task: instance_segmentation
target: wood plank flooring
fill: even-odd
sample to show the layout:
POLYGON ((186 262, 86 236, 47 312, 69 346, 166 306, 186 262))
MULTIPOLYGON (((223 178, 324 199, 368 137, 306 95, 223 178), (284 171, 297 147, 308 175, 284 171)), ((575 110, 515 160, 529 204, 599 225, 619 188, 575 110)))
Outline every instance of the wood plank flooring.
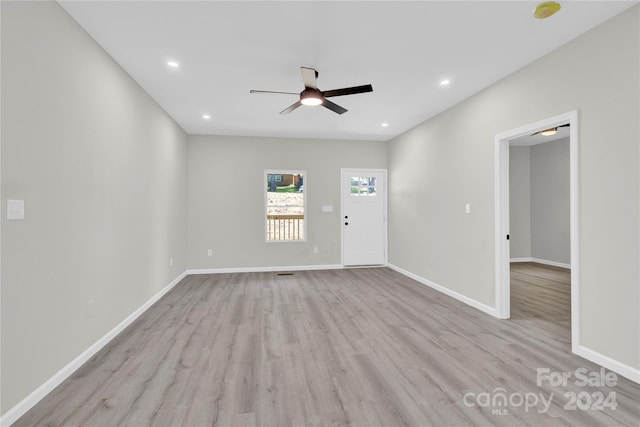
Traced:
MULTIPOLYGON (((578 367, 598 372, 599 367, 570 353, 567 313, 562 310, 566 285, 546 283, 532 265, 514 269, 512 321, 498 320, 386 268, 298 272, 283 277, 271 272, 189 276, 74 374, 13 425, 18 426, 276 426, 576 426, 581 425, 636 426, 640 424, 640 386, 619 376, 616 387, 584 388, 569 382, 567 386, 536 385, 536 368, 549 368, 551 372, 574 372, 578 367), (564 410, 566 392, 614 392, 618 405, 615 410, 564 410), (552 400, 546 412, 542 403, 526 409, 519 399, 535 394, 552 400), (513 400, 506 406, 483 405, 483 396, 495 397, 501 391, 513 400), (535 296, 518 288, 540 286, 535 296)), ((562 272, 544 272, 551 282, 567 282, 562 272)))
POLYGON ((571 338, 571 307, 570 270, 562 268, 527 262, 511 264, 511 320, 523 326, 534 328, 545 334, 550 338, 558 340, 564 343, 570 348, 571 338))

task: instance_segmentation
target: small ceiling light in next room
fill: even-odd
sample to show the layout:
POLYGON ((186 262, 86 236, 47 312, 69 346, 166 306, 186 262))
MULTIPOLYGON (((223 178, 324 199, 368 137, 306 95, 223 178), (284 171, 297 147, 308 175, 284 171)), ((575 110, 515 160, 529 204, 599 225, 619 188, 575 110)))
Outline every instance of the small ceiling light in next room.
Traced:
POLYGON ((202 117, 203 119, 208 120, 212 117, 208 114, 203 114, 202 117))
POLYGON ((171 68, 177 68, 179 67, 179 63, 177 61, 171 60, 169 61, 167 61, 167 66, 169 66, 171 68))
POLYGON ((384 127, 388 127, 389 125, 389 124, 385 122, 386 123, 382 123, 381 126, 384 127))
POLYGON ((447 86, 452 82, 448 79, 444 79, 440 81, 440 85, 443 86, 447 86))

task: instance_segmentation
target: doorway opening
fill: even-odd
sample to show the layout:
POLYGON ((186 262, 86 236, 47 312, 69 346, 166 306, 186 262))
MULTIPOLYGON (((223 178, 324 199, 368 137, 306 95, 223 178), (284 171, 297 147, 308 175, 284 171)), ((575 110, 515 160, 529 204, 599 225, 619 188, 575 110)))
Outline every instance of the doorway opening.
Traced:
POLYGON ((495 237, 496 259, 495 271, 496 281, 496 311, 499 318, 506 319, 511 318, 511 256, 510 223, 510 184, 509 180, 510 148, 511 142, 523 137, 528 137, 544 130, 568 125, 569 135, 569 177, 570 261, 568 266, 571 270, 570 281, 571 318, 571 344, 573 353, 577 352, 579 345, 579 287, 578 206, 578 111, 572 111, 567 113, 504 132, 495 137, 495 237))

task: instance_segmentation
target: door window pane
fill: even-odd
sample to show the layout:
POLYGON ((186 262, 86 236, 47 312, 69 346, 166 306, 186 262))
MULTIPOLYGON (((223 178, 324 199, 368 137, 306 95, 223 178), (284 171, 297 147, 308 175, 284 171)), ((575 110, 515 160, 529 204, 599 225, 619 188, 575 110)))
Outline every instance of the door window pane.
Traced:
POLYGON ((376 177, 351 177, 351 196, 376 196, 376 177))

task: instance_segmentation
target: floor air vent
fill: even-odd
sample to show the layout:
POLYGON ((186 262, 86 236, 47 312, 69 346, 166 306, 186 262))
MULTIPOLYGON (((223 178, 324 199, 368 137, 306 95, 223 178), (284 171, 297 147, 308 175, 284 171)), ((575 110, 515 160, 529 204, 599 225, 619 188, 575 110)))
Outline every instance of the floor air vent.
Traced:
POLYGON ((292 276, 295 274, 291 272, 282 272, 280 273, 276 273, 276 276, 292 276))

